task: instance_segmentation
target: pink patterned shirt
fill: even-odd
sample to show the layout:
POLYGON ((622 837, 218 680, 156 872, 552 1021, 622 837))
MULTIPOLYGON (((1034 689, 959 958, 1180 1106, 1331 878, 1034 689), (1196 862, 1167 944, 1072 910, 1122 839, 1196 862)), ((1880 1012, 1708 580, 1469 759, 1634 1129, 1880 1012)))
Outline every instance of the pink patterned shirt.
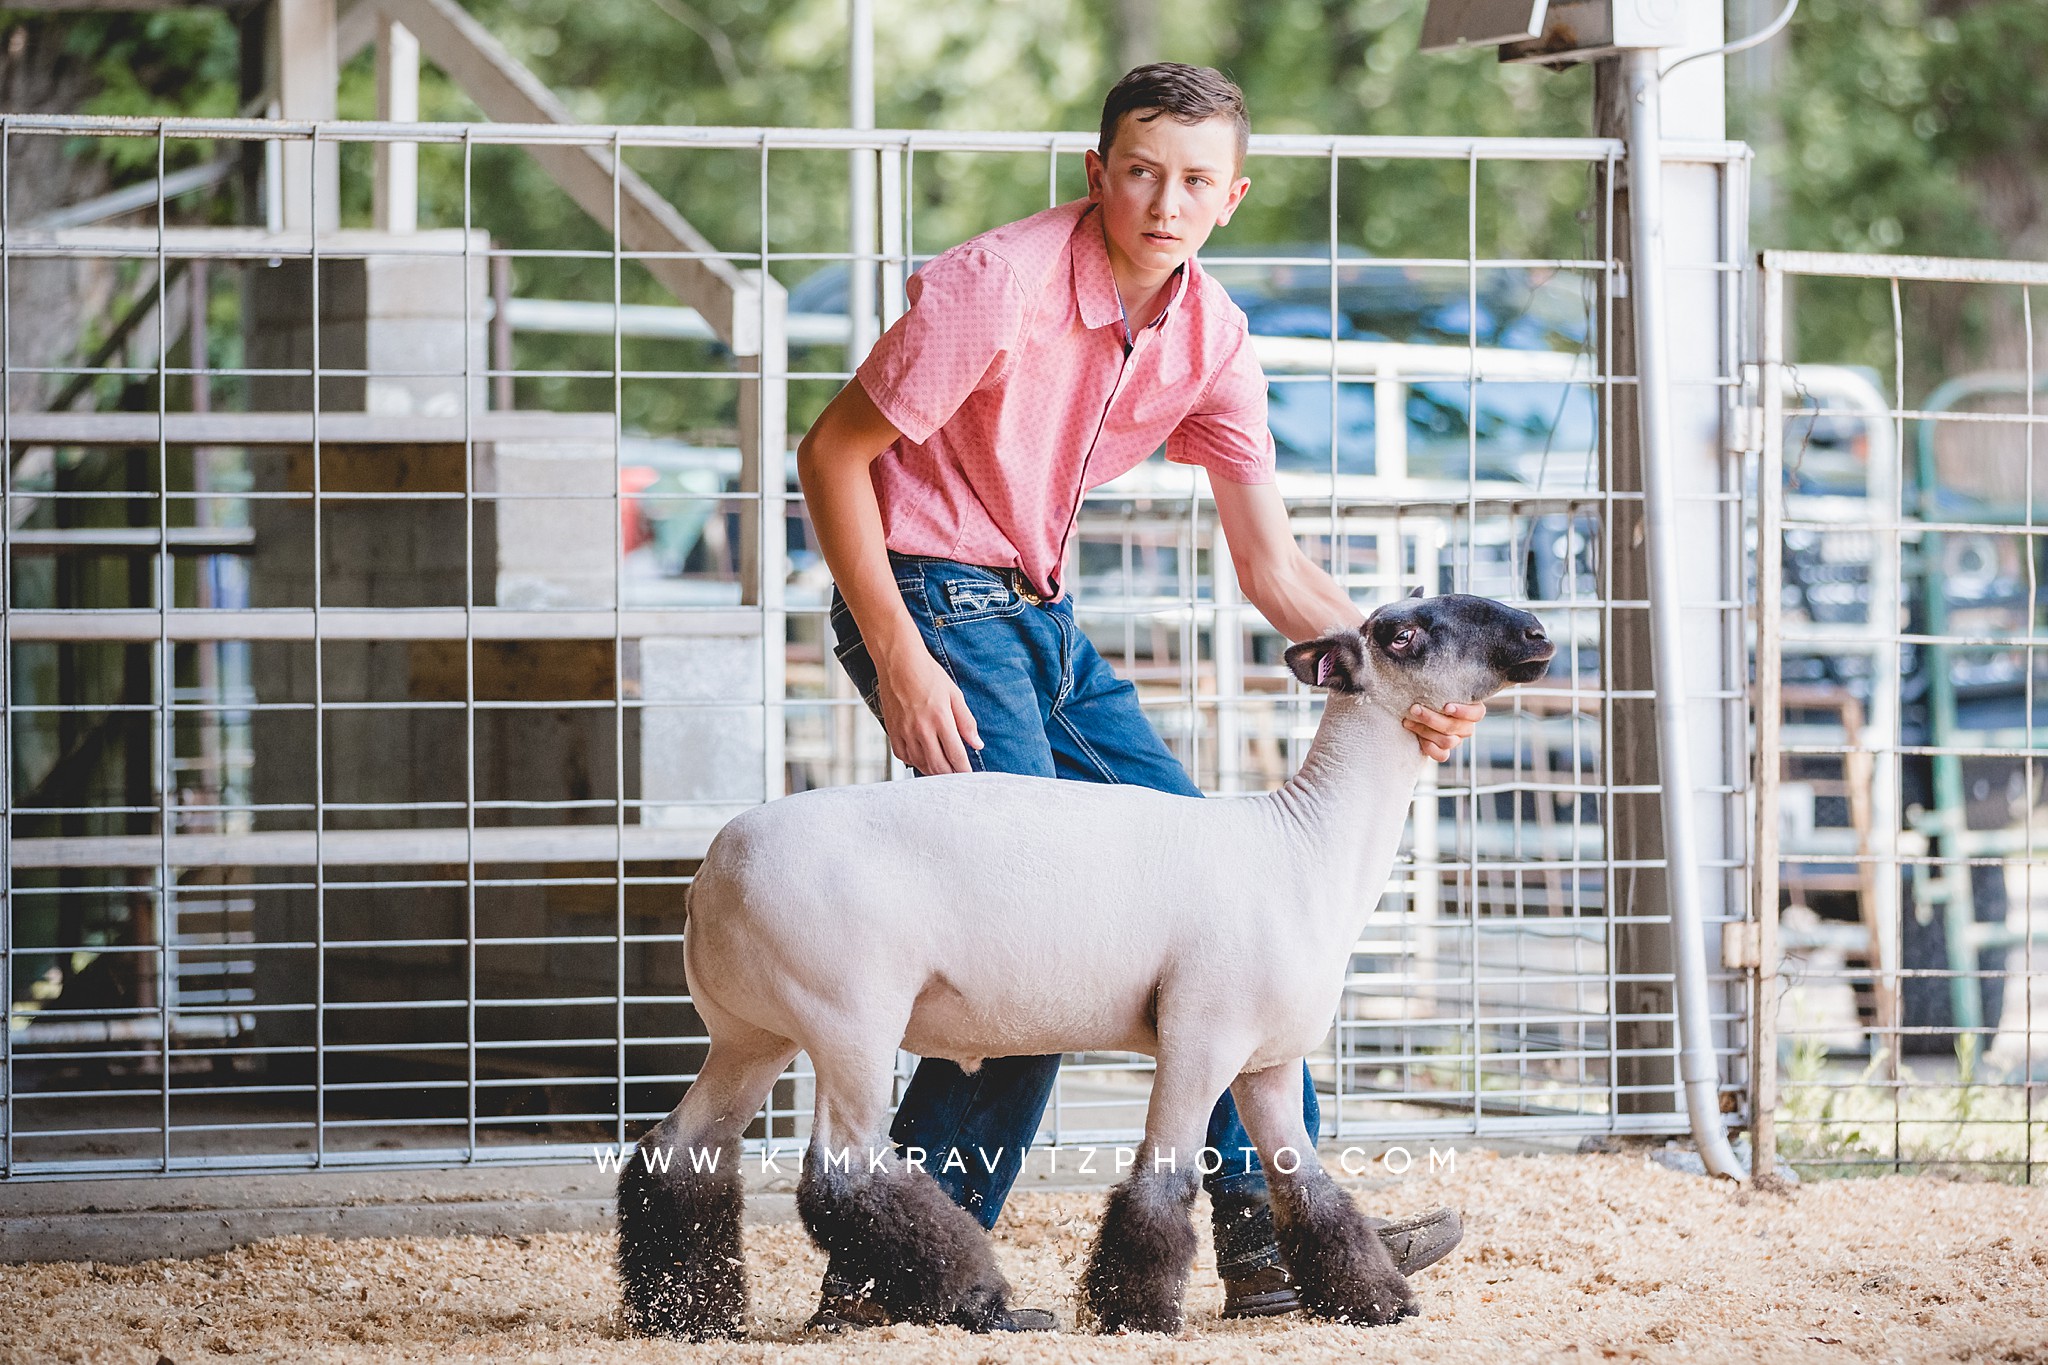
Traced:
POLYGON ((1267 424, 1267 384, 1251 348, 1245 315, 1192 258, 1179 274, 1172 301, 1157 322, 1138 333, 1126 354, 1124 318, 1098 216, 1087 201, 1074 201, 975 237, 926 263, 908 282, 909 309, 883 336, 857 373, 868 395, 902 436, 871 468, 890 550, 1021 570, 1049 601, 1060 594, 1060 567, 1081 495, 1140 464, 1164 442, 1167 458, 1242 484, 1272 480, 1275 448, 1267 424))

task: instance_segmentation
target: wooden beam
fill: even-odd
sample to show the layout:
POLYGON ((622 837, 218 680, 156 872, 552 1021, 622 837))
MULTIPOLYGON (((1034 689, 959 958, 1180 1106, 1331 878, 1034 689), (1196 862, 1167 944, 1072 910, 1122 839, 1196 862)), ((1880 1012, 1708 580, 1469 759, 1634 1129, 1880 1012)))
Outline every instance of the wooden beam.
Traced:
MULTIPOLYGON (((310 234, 303 229, 275 231, 259 226, 209 227, 167 225, 162 236, 166 256, 223 259, 307 258, 316 246, 322 259, 363 258, 372 255, 463 256, 465 235, 461 229, 433 229, 408 236, 403 243, 392 243, 388 234, 364 229, 343 229, 310 234)), ((20 227, 0 235, 16 257, 80 256, 93 255, 126 258, 154 258, 159 247, 155 227, 89 226, 61 228, 20 227)), ((489 248, 488 233, 473 228, 468 236, 469 252, 480 255, 489 248)))
MULTIPOLYGON (((419 43, 405 26, 382 19, 378 24, 376 63, 376 118, 382 122, 417 122, 419 117, 419 43)), ((418 176, 418 143, 394 141, 377 143, 374 149, 373 220, 380 231, 409 234, 417 230, 418 176)))
MULTIPOLYGON (((271 30, 275 51, 280 116, 285 120, 326 121, 336 118, 338 74, 335 0, 275 0, 271 30)), ((326 231, 339 225, 339 147, 331 141, 315 146, 294 140, 281 145, 283 225, 326 231)))
POLYGON ((310 609, 176 610, 161 620, 152 608, 63 611, 14 610, 6 614, 4 636, 13 643, 153 642, 162 634, 174 642, 229 640, 310 640, 318 637, 327 640, 545 640, 612 639, 615 631, 625 639, 707 636, 758 636, 761 630, 761 613, 747 608, 588 610, 534 610, 452 607, 405 609, 324 609, 317 614, 310 609))
MULTIPOLYGON (((577 122, 555 95, 453 0, 374 0, 386 16, 414 33, 424 54, 461 87, 492 121, 570 124, 577 122)), ((729 262, 708 257, 700 260, 666 259, 643 261, 645 268, 678 299, 699 311, 735 356, 757 355, 761 348, 757 325, 759 306, 753 290, 729 262)), ((618 235, 627 251, 713 253, 717 248, 629 167, 617 168, 618 235)), ((588 214, 606 230, 613 229, 614 169, 611 151, 603 147, 542 144, 526 148, 556 182, 588 214)))
POLYGON ((150 527, 119 528, 91 527, 13 530, 7 544, 15 553, 110 550, 153 551, 166 542, 172 550, 194 553, 243 551, 254 545, 254 533, 250 527, 170 527, 165 533, 150 527))
MULTIPOLYGON (((302 412, 170 412, 161 416, 163 440, 176 445, 311 445, 314 433, 313 414, 302 412)), ((159 438, 158 413, 110 412, 18 413, 9 418, 9 439, 16 448, 37 445, 154 445, 159 438)), ((614 421, 609 413, 490 411, 471 413, 467 434, 473 442, 611 445, 614 421)), ((351 412, 322 412, 318 419, 322 444, 462 444, 466 435, 461 415, 420 416, 351 412)))
POLYGON ((242 834, 172 834, 167 843, 156 835, 132 835, 17 838, 10 843, 11 865, 18 869, 157 867, 166 852, 173 869, 208 867, 293 867, 365 865, 462 865, 468 861, 473 836, 476 861, 481 864, 611 863, 622 845, 627 862, 700 860, 730 811, 662 811, 660 825, 527 826, 406 830, 329 830, 317 842, 312 831, 265 831, 242 834))
POLYGON ((337 21, 337 70, 344 68, 359 54, 376 40, 379 27, 386 21, 373 0, 341 0, 337 21))

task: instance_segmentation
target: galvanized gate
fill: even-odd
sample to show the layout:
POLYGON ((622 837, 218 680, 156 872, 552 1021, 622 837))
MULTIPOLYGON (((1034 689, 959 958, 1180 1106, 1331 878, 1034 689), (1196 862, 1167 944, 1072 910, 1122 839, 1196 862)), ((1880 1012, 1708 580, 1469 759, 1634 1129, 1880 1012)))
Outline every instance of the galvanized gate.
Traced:
MULTIPOLYGON (((901 308, 904 276, 953 240, 1080 192, 1085 135, 8 118, 0 135, 0 352, 5 470, 7 885, 6 1177, 590 1159, 670 1108, 703 1054, 680 966, 680 896, 710 835, 733 811, 797 788, 903 776, 831 657, 823 576, 789 470, 790 440, 901 308), (34 139, 143 139, 157 168, 111 223, 48 213, 8 169, 34 139), (442 220, 413 231, 361 225, 371 152, 404 146, 441 171, 442 220), (485 232, 478 183, 517 183, 532 152, 567 203, 485 232), (713 186, 754 235, 715 247, 655 187, 713 186), (202 197, 260 165, 326 164, 337 177, 299 176, 305 202, 202 197), (873 169, 873 230, 848 251, 847 156, 873 169), (66 288, 107 302, 67 315, 66 288)), ((1615 141, 1259 137, 1249 173, 1286 210, 1264 241, 1219 235, 1204 261, 1246 304, 1270 380, 1283 488, 1303 543, 1368 605, 1414 587, 1481 592, 1532 606, 1566 647, 1545 684, 1518 690, 1416 801, 1403 864, 1356 948, 1342 1012, 1313 1063, 1330 1133, 1348 1141, 1684 1131, 1650 706, 1640 528, 1615 141), (1380 188, 1440 210, 1397 222, 1373 215, 1380 188)), ((1284 781, 1312 734, 1316 711, 1237 592, 1202 482, 1157 460, 1087 497, 1068 569, 1082 621, 1202 786, 1224 798, 1284 781)), ((1709 934, 1746 919, 1748 826, 1742 460, 1725 437, 1739 411, 1745 148, 1670 148, 1666 170, 1695 208, 1671 226, 1671 289, 1693 325, 1674 341, 1694 760, 1709 934)), ((1150 1063, 1098 1054, 1069 1059, 1042 1142, 1114 1142, 1138 1131, 1150 1063)), ((1733 1105, 1746 1090, 1747 977, 1727 968, 1712 978, 1721 1088, 1733 1105)), ((790 1145, 803 1131, 807 1080, 800 1062, 751 1136, 790 1145)))
POLYGON ((1758 992, 1755 1026, 1757 1149, 1823 1172, 1964 1166, 2031 1184, 2048 1149, 2048 886, 2036 877, 2044 828, 2041 753, 2042 530, 2036 460, 2042 379, 2035 362, 2033 297, 2048 268, 2036 263, 1766 251, 1762 256, 1756 669, 1758 992), (1966 313, 2010 344, 2003 367, 1959 373, 1929 322, 1966 313), (1819 314, 1834 325, 1802 338, 1802 319, 1819 314))

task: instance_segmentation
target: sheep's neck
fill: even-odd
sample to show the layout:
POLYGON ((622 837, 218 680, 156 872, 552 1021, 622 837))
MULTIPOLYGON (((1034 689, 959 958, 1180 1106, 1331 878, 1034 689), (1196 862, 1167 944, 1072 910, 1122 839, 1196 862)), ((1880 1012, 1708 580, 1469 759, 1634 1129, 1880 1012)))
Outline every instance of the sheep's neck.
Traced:
POLYGON ((1414 734, 1404 728, 1399 716, 1362 694, 1331 694, 1319 728, 1300 770, 1274 797, 1301 832, 1312 859, 1322 862, 1323 882, 1331 895, 1319 899, 1333 918, 1332 931, 1354 935, 1371 910, 1392 869, 1415 785, 1427 761, 1414 734))

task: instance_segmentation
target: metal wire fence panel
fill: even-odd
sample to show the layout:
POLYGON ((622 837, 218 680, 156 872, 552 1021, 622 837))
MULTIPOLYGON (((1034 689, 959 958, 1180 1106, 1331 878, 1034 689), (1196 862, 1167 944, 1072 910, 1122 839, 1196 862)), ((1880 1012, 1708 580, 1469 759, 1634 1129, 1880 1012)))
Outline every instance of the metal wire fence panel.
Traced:
MULTIPOLYGON (((908 778, 834 656, 827 577, 794 476, 794 441, 904 304, 907 275, 964 236, 1081 193, 1084 135, 426 124, 148 123, 10 116, 0 137, 0 375, 4 387, 7 820, 5 1175, 574 1160, 626 1139, 672 1107, 705 1055, 682 966, 683 896, 712 834, 736 811, 797 789, 908 778), (152 193, 82 214, 8 180, 5 149, 44 137, 153 142, 152 193), (377 146, 417 146, 423 221, 411 232, 367 227, 377 146), (327 149, 339 170, 287 203, 263 169, 327 149), (718 186, 711 236, 676 211, 693 185, 718 186)), ((1614 352, 1616 144, 1602 141, 1255 137, 1250 174, 1273 187, 1259 236, 1218 236, 1202 259, 1246 310, 1268 380, 1281 488, 1301 543, 1367 606, 1414 589, 1479 592, 1530 606, 1563 647, 1549 679, 1515 692, 1417 796, 1395 879, 1354 950, 1341 1013, 1313 1063, 1330 1135, 1354 1138, 1683 1131, 1664 906, 1655 849, 1616 830, 1660 789, 1615 757, 1648 690, 1616 670, 1617 639, 1644 638, 1632 486, 1615 472, 1615 427, 1633 381, 1614 352), (1396 187, 1433 211, 1390 225, 1364 207, 1396 187)), ((1318 713, 1237 584, 1204 482, 1156 457, 1082 500, 1065 567, 1081 622, 1199 784, 1217 799, 1272 789, 1300 762, 1318 713)), ((1711 435, 1686 515, 1699 529, 1698 666, 1685 691, 1715 722, 1699 797, 1713 818, 1711 928, 1745 917, 1741 467, 1711 435)), ((1673 152, 1717 186, 1700 248, 1676 260, 1709 300, 1713 339, 1688 381, 1707 430, 1735 400, 1741 150, 1673 152)), ((1118 1142, 1140 1130, 1151 1062, 1098 1053, 1067 1059, 1041 1141, 1118 1142)), ((748 1136, 791 1145, 807 1130, 810 1079, 801 1058, 748 1136)), ((1746 1086, 1744 977, 1718 978, 1726 1088, 1746 1086)))
POLYGON ((1765 332, 1761 372, 1757 636, 1760 985, 1772 1007, 1758 1011, 1763 1152, 1772 1143, 1798 1167, 1825 1172, 1962 1166, 2032 1184, 2048 1151, 2048 913, 2039 879, 2042 594, 2037 431, 2041 419, 2032 307, 2048 266, 2014 262, 1768 252, 1761 258, 1765 332), (1962 371, 1945 346, 1944 318, 1995 319, 2009 345, 2008 367, 1962 371), (1869 322, 1860 333, 1831 325, 1827 348, 1800 342, 1802 311, 1869 322))

